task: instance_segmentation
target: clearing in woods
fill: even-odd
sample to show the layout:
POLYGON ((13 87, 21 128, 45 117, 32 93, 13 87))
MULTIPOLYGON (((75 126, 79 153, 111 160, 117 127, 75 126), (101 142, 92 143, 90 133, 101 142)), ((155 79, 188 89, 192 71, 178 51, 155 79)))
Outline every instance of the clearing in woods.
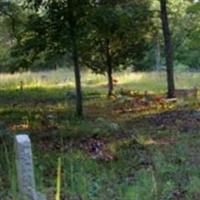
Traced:
MULTIPOLYGON (((15 166, 13 148, 13 136, 17 133, 29 133, 32 140, 37 188, 48 195, 48 200, 54 200, 57 162, 57 158, 61 156, 62 164, 61 187, 62 199, 82 200, 165 200, 169 199, 180 200, 199 200, 200 174, 200 105, 199 96, 195 97, 188 91, 189 95, 183 95, 175 101, 168 101, 164 98, 165 84, 165 73, 161 72, 143 73, 127 73, 115 74, 115 91, 116 95, 107 100, 106 94, 106 77, 85 72, 82 75, 84 99, 84 119, 77 119, 74 115, 74 80, 71 70, 58 70, 49 72, 14 74, 0 74, 0 81, 1 89, 0 94, 0 199, 6 200, 11 199, 16 199, 17 192, 15 166)), ((192 88, 200 86, 200 73, 179 73, 176 77, 177 88, 192 88)))

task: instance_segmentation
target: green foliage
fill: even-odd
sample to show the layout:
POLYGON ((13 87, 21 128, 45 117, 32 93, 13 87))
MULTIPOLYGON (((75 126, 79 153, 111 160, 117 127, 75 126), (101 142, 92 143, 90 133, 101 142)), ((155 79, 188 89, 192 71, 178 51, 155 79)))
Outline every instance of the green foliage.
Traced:
POLYGON ((90 24, 90 33, 88 36, 88 41, 85 46, 86 50, 81 56, 83 63, 94 71, 98 73, 106 73, 108 66, 108 55, 110 58, 110 64, 114 70, 121 70, 127 67, 132 64, 137 64, 136 61, 143 58, 145 49, 146 37, 151 23, 150 18, 151 15, 149 9, 149 1, 137 2, 139 1, 131 1, 129 2, 119 2, 114 4, 110 3, 102 3, 94 8, 93 8, 88 20, 90 24))
MULTIPOLYGON (((179 15, 175 14, 173 14, 174 18, 173 25, 173 36, 175 52, 175 57, 177 61, 188 66, 192 69, 199 69, 200 63, 199 54, 200 40, 199 36, 200 34, 199 13, 198 9, 199 5, 199 3, 195 4, 188 3, 184 4, 179 3, 179 7, 177 9, 179 8, 179 15)), ((173 11, 177 13, 177 10, 173 11)))
MULTIPOLYGON (((76 32, 77 44, 79 52, 79 60, 83 66, 87 66, 99 73, 104 73, 106 68, 106 58, 105 56, 106 42, 109 38, 109 43, 112 60, 112 65, 115 70, 122 70, 130 65, 134 65, 134 70, 141 70, 154 69, 157 64, 157 69, 162 67, 163 63, 163 43, 160 28, 160 21, 158 13, 159 5, 156 0, 134 1, 136 0, 124 1, 100 1, 97 3, 88 0, 80 1, 72 1, 72 9, 77 10, 74 16, 76 20, 74 32, 76 32)), ((17 71, 30 69, 35 70, 39 69, 52 68, 57 64, 61 65, 65 62, 71 65, 72 57, 72 45, 70 37, 70 16, 68 10, 67 1, 46 1, 41 4, 41 1, 34 0, 30 0, 23 2, 15 1, 9 2, 1 0, 0 19, 1 28, 0 33, 0 48, 1 52, 0 57, 0 71, 17 71)), ((199 3, 194 3, 191 1, 169 1, 169 16, 172 33, 175 56, 176 63, 185 65, 192 69, 198 69, 200 64, 199 55, 199 34, 199 3)))
POLYGON ((12 49, 11 55, 15 58, 10 64, 12 71, 22 68, 39 68, 49 64, 48 59, 52 60, 53 65, 57 62, 58 58, 62 59, 62 55, 67 58, 67 62, 71 62, 72 43, 71 42, 71 25, 75 26, 73 32, 76 33, 77 42, 81 64, 88 66, 97 72, 104 72, 106 67, 106 60, 105 56, 106 52, 106 41, 109 40, 109 45, 113 68, 118 69, 122 69, 131 64, 138 64, 141 59, 145 56, 144 53, 146 46, 147 39, 146 38, 150 23, 149 1, 139 2, 135 1, 127 2, 120 2, 113 4, 106 3, 105 6, 103 2, 99 5, 91 4, 86 0, 80 2, 73 1, 70 8, 67 2, 59 1, 46 2, 45 4, 40 5, 39 1, 32 1, 31 5, 35 5, 37 12, 31 13, 28 18, 20 34, 19 42, 12 49), (76 9, 76 14, 73 16, 75 21, 71 21, 70 10, 76 9), (33 64, 37 60, 37 65, 33 64))
POLYGON ((156 182, 155 184, 154 180, 155 182, 154 177, 151 170, 147 171, 146 170, 142 170, 138 172, 135 178, 136 181, 133 184, 133 185, 126 186, 123 193, 124 198, 129 200, 133 199, 137 200, 142 199, 140 200, 152 199, 156 198, 155 195, 156 187, 155 189, 156 182))
POLYGON ((69 64, 72 60, 72 48, 73 46, 71 38, 72 25, 74 30, 72 31, 76 34, 76 38, 78 47, 82 42, 83 37, 84 39, 85 28, 85 24, 84 20, 85 12, 88 2, 86 1, 70 1, 66 2, 62 1, 46 1, 44 6, 39 4, 42 2, 36 1, 31 1, 36 7, 38 11, 33 14, 29 16, 26 28, 23 33, 22 42, 19 47, 21 50, 23 52, 31 58, 27 61, 30 61, 29 65, 36 60, 44 57, 45 65, 49 59, 54 60, 55 63, 64 56, 68 60, 69 64))
POLYGON ((20 39, 20 33, 26 20, 26 16, 22 9, 17 3, 16 1, 8 2, 10 1, 1 1, 0 4, 0 24, 1 28, 0 33, 0 51, 1 49, 0 60, 1 64, 0 65, 0 71, 9 71, 10 66, 12 62, 12 58, 10 58, 10 52, 12 47, 16 44, 17 44, 20 39))
POLYGON ((93 132, 93 134, 98 136, 106 134, 104 135, 107 135, 111 133, 115 134, 119 132, 121 129, 119 125, 119 124, 109 121, 107 119, 99 117, 99 119, 98 117, 95 121, 97 125, 94 129, 93 132))
MULTIPOLYGON (((174 51, 175 69, 177 69, 179 64, 187 66, 190 69, 199 69, 199 42, 199 16, 198 11, 199 3, 194 3, 191 1, 184 1, 180 0, 174 1, 170 0, 168 3, 170 28, 171 32, 174 51)), ((161 30, 160 18, 159 13, 159 1, 152 0, 151 3, 152 19, 153 23, 152 28, 148 35, 149 40, 145 48, 146 49, 144 59, 139 58, 138 63, 136 66, 136 70, 158 69, 162 69, 162 66, 166 64, 163 61, 164 55, 163 40, 161 30)))
POLYGON ((16 69, 12 69, 14 71, 21 68, 26 69, 30 68, 30 67, 34 61, 38 59, 39 60, 41 56, 45 57, 45 55, 40 53, 45 50, 47 42, 46 34, 47 35, 45 22, 43 18, 37 15, 33 14, 28 17, 27 22, 22 33, 21 34, 21 38, 19 43, 18 43, 12 48, 11 55, 13 58, 17 58, 14 60, 15 64, 14 65, 16 69))

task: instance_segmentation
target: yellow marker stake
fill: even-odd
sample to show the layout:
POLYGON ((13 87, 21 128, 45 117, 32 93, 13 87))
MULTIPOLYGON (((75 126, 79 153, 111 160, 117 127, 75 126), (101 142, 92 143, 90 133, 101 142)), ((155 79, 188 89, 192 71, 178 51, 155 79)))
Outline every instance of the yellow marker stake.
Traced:
POLYGON ((61 158, 58 158, 57 172, 56 187, 56 193, 55 200, 60 200, 61 188, 61 158))

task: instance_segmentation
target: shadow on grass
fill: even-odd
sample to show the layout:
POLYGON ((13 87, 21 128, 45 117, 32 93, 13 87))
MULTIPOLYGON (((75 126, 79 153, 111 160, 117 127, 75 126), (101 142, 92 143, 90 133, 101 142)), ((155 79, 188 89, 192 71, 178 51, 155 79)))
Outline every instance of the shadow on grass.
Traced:
POLYGON ((18 90, 1 90, 0 93, 0 103, 8 104, 17 103, 25 103, 36 102, 40 103, 51 102, 53 103, 54 102, 64 101, 65 99, 65 94, 67 89, 65 88, 60 89, 56 88, 29 88, 22 91, 18 90))
MULTIPOLYGON (((53 87, 49 88, 43 87, 39 87, 37 88, 27 88, 22 91, 18 89, 2 90, 0 90, 0 104, 8 104, 19 103, 17 104, 24 103, 58 103, 62 103, 66 101, 75 101, 75 92, 73 88, 65 87, 62 88, 58 87, 53 87)), ((85 100, 87 100, 101 97, 103 95, 101 93, 93 89, 86 88, 83 93, 83 96, 85 100)))

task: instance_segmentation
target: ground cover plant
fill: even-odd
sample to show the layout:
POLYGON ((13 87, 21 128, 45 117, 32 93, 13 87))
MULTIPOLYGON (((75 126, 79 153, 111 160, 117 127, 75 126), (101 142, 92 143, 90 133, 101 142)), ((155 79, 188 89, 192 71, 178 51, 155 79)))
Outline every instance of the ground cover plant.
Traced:
MULTIPOLYGON (((165 99, 166 88, 164 72, 127 72, 114 74, 116 81, 115 94, 108 99, 106 95, 106 77, 99 75, 95 75, 88 71, 83 71, 83 80, 84 118, 77 118, 74 114, 74 81, 72 77, 72 71, 60 69, 56 71, 18 73, 12 75, 8 74, 1 74, 0 111, 0 200, 17 199, 17 188, 15 158, 13 146, 13 138, 15 134, 26 133, 30 135, 32 141, 37 188, 47 194, 48 200, 55 199, 58 162, 59 157, 61 161, 61 186, 60 199, 81 200, 106 200, 110 199, 119 200, 131 200, 135 199, 154 200, 166 200, 170 199, 177 200, 199 199, 200 174, 199 172, 200 114, 199 110, 200 104, 198 97, 185 95, 173 101, 165 99)), ((199 87, 199 73, 185 72, 175 74, 177 88, 188 88, 199 87)))

